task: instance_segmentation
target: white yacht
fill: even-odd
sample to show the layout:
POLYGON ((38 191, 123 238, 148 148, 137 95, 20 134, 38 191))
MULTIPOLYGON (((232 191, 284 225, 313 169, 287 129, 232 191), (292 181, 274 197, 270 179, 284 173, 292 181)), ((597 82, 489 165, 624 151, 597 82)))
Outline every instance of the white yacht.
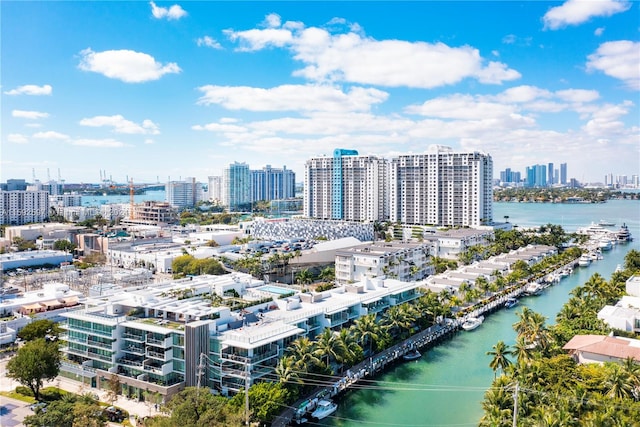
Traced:
POLYGON ((578 265, 582 267, 586 267, 590 265, 592 260, 591 256, 587 253, 585 253, 581 255, 581 256, 578 260, 578 265))
POLYGON ((311 417, 315 419, 319 420, 323 419, 332 414, 337 410, 338 407, 339 406, 332 401, 323 399, 318 402, 315 410, 311 413, 311 417))
POLYGON ((468 331, 473 330, 480 326, 483 322, 484 321, 484 317, 482 316, 478 316, 480 317, 468 317, 461 326, 463 329, 468 331))

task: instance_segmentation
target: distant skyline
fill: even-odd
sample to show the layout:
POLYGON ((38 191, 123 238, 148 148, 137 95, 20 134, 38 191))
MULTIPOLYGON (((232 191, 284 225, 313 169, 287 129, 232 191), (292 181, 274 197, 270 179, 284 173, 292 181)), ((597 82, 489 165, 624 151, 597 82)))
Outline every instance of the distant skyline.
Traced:
POLYGON ((17 178, 31 180, 33 169, 38 179, 57 178, 58 170, 67 182, 99 182, 102 170, 115 181, 160 182, 193 176, 204 182, 209 175, 221 175, 224 167, 238 160, 258 170, 268 165, 293 169, 301 182, 306 159, 331 154, 338 147, 390 158, 400 154, 425 152, 430 144, 449 145, 456 150, 485 152, 493 157, 495 179, 506 167, 519 172, 532 164, 568 163, 568 175, 584 182, 602 182, 605 174, 631 175, 640 173, 640 6, 639 2, 570 0, 565 2, 524 1, 298 2, 115 1, 111 2, 4 1, 0 4, 2 44, 0 181, 17 178))

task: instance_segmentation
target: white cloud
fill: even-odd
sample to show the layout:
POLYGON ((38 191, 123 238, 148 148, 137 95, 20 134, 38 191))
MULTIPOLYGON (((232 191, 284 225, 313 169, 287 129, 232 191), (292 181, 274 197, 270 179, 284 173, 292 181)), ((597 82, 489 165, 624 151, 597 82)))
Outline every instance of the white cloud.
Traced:
POLYGON ((505 90, 494 98, 500 102, 513 103, 523 103, 530 102, 537 99, 544 98, 549 98, 553 95, 549 91, 532 86, 526 85, 521 85, 505 90))
POLYGON ((594 17, 607 17, 627 10, 631 7, 631 3, 625 0, 569 0, 560 6, 549 9, 542 19, 544 23, 544 27, 553 30, 565 27, 569 25, 578 25, 583 23, 594 17))
POLYGON ((141 125, 126 119, 121 115, 115 115, 113 116, 97 116, 90 118, 84 118, 78 123, 83 126, 97 127, 101 127, 105 126, 109 127, 113 127, 113 131, 117 133, 130 134, 151 134, 155 135, 160 133, 157 125, 150 120, 144 120, 141 125))
POLYGON ((52 95, 52 86, 48 85, 39 86, 35 85, 23 85, 9 91, 4 92, 5 94, 10 95, 52 95))
POLYGON ((599 27, 594 31, 594 35, 596 36, 600 36, 604 33, 605 29, 604 27, 599 27))
POLYGON ((521 74, 500 62, 488 62, 481 57, 477 49, 470 46, 452 47, 439 43, 412 42, 400 40, 375 40, 364 35, 358 26, 349 26, 349 32, 331 32, 326 29, 314 27, 304 28, 286 23, 279 27, 272 27, 280 23, 278 19, 266 19, 272 26, 268 28, 243 31, 226 30, 225 34, 233 41, 239 43, 239 50, 256 51, 270 47, 289 48, 296 59, 305 65, 302 69, 295 71, 294 75, 318 82, 331 81, 341 81, 359 84, 373 84, 391 87, 403 87, 432 88, 456 83, 466 78, 474 78, 483 83, 497 84, 519 78, 521 74))
POLYGON ((372 88, 353 87, 346 93, 336 87, 325 85, 284 85, 268 89, 249 87, 244 86, 238 87, 208 85, 198 88, 204 94, 197 102, 203 105, 218 104, 230 110, 271 111, 368 111, 372 105, 380 103, 387 99, 388 93, 372 88))
POLYGON ((104 148, 116 148, 123 147, 126 145, 119 141, 112 139, 78 139, 71 141, 72 145, 89 147, 104 148))
POLYGON ((17 110, 13 110, 12 113, 12 117, 29 119, 30 120, 35 120, 49 117, 49 114, 44 112, 31 111, 17 110))
POLYGON ((509 116, 516 113, 515 107, 510 105, 491 102, 481 101, 469 95, 463 95, 457 94, 448 97, 438 98, 427 101, 419 106, 407 107, 407 112, 430 117, 453 119, 474 120, 509 116))
POLYGON ((594 90, 568 89, 570 90, 566 90, 556 91, 555 94, 557 97, 564 101, 576 103, 588 103, 597 100, 600 96, 598 92, 594 90))
POLYGON ((100 52, 94 52, 89 48, 80 52, 81 60, 79 67, 81 70, 94 72, 102 74, 107 77, 121 80, 128 83, 136 83, 156 80, 166 74, 175 73, 180 73, 182 69, 175 63, 169 63, 164 65, 158 62, 151 56, 147 54, 130 50, 111 50, 100 52))
POLYGON ((50 139, 65 140, 69 139, 69 136, 65 134, 59 132, 53 131, 46 131, 42 132, 38 132, 32 135, 33 138, 40 139, 50 139))
POLYGON ((200 38, 199 37, 196 41, 196 42, 199 47, 204 46, 216 49, 222 49, 222 45, 210 36, 205 36, 200 38))
POLYGON ((587 70, 591 71, 596 70, 600 71, 609 76, 621 80, 630 88, 634 90, 640 90, 640 73, 638 68, 640 63, 640 42, 634 42, 625 40, 602 43, 594 53, 588 56, 587 70))
POLYGON ((161 19, 165 18, 169 20, 177 20, 187 15, 187 12, 180 6, 176 4, 171 6, 168 8, 162 7, 158 7, 152 0, 150 3, 152 14, 156 19, 161 19))
POLYGON ((153 144, 155 143, 153 139, 145 139, 144 142, 144 144, 153 144))
POLYGON ((7 141, 11 143, 18 144, 24 144, 28 143, 28 139, 25 135, 19 134, 9 134, 7 137, 7 141))
POLYGON ((281 25, 281 17, 277 14, 273 13, 268 15, 265 18, 265 25, 270 28, 280 27, 281 25))

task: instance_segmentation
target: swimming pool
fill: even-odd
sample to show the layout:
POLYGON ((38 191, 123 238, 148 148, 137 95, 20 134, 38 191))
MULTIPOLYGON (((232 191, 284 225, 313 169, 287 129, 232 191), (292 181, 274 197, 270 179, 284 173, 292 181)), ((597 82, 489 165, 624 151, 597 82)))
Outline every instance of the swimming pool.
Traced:
POLYGON ((290 294, 295 292, 295 290, 286 288, 268 285, 264 285, 257 288, 255 289, 257 290, 272 293, 272 294, 283 295, 290 294))

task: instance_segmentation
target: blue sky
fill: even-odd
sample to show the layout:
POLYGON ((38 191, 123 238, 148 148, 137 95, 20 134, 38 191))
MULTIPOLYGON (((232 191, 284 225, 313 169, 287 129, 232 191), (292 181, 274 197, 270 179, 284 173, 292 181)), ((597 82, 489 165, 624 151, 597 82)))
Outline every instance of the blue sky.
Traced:
POLYGON ((3 1, 1 5, 1 181, 11 178, 42 179, 62 177, 68 182, 98 182, 102 171, 119 183, 129 177, 139 182, 218 175, 229 162, 246 162, 253 168, 288 166, 302 182, 305 160, 343 148, 388 157, 404 153, 422 153, 432 144, 486 152, 494 158, 494 176, 507 167, 524 172, 526 165, 568 162, 568 174, 585 182, 603 181, 604 174, 629 175, 640 173, 640 40, 639 2, 606 0, 558 2, 529 1, 293 2, 216 2, 194 1, 164 2, 57 2, 3 1))

